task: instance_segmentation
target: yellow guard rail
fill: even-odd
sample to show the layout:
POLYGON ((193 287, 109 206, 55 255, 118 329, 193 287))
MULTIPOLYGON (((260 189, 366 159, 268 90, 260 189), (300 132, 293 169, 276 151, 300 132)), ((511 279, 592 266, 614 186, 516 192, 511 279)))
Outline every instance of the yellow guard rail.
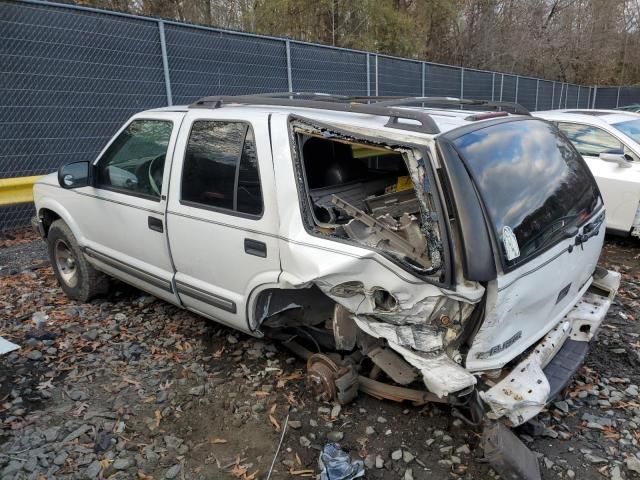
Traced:
POLYGON ((33 184, 42 176, 30 176, 28 177, 23 177, 0 179, 0 206, 12 205, 15 204, 33 202, 33 184))

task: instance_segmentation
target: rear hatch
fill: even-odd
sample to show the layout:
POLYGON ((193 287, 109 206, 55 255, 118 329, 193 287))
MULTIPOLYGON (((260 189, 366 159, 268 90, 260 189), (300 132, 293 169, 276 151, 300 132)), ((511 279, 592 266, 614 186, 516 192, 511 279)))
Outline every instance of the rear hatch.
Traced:
POLYGON ((440 141, 448 143, 448 150, 463 160, 483 207, 483 212, 493 247, 497 272, 496 278, 487 282, 487 300, 485 317, 471 344, 465 366, 472 371, 499 368, 534 344, 556 325, 579 300, 589 286, 604 241, 604 209, 597 186, 586 164, 568 140, 551 123, 528 117, 517 117, 506 120, 484 122, 447 133, 440 141))

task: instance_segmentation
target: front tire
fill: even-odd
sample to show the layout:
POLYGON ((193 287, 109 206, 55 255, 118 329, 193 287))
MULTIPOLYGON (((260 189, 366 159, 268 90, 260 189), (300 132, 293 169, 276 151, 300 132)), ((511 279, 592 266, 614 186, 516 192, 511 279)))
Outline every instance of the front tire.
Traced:
POLYGON ((108 292, 109 281, 106 275, 98 271, 87 262, 79 246, 75 237, 66 223, 62 220, 56 220, 50 226, 47 237, 49 258, 60 287, 69 298, 83 302, 87 302, 97 295, 108 292))

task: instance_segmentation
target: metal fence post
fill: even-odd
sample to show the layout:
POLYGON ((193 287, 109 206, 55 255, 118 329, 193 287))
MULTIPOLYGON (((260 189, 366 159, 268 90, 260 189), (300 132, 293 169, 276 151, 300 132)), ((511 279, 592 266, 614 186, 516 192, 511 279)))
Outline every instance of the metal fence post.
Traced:
POLYGON ((562 105, 562 95, 563 91, 564 83, 561 82, 561 87, 558 104, 557 109, 560 109, 562 105))
POLYGON ((567 106, 568 100, 569 84, 567 82, 566 86, 567 86, 565 93, 565 98, 564 107, 566 110, 567 106))
POLYGON ((538 109, 539 91, 539 85, 540 81, 538 78, 536 81, 536 88, 535 101, 535 105, 534 110, 537 111, 538 109))
POLYGON ((287 75, 288 83, 288 88, 289 92, 293 92, 292 73, 291 59, 290 46, 290 41, 291 40, 287 39, 285 40, 286 52, 287 75))
POLYGON ((597 92, 598 88, 599 87, 595 86, 594 85, 593 90, 592 107, 590 108, 595 109, 597 92))
POLYGON ((520 76, 518 74, 516 77, 515 98, 515 103, 518 103, 518 98, 519 84, 519 80, 520 76))
POLYGON ((576 104, 576 108, 580 108, 580 103, 579 105, 580 100, 580 96, 581 88, 582 87, 578 86, 578 91, 576 104))
POLYGON ((492 75, 492 87, 491 100, 493 101, 495 100, 494 96, 495 92, 495 72, 493 72, 492 75))
POLYGON ((367 87, 367 96, 371 96, 370 79, 370 55, 368 52, 366 55, 366 67, 367 73, 366 71, 367 87))
POLYGON ((551 107, 552 111, 554 109, 555 93, 556 82, 554 80, 552 83, 552 94, 551 103, 551 107))
POLYGON ((616 108, 620 107, 619 106, 620 95, 621 87, 618 87, 617 93, 616 104, 616 108))
POLYGON ((378 56, 376 53, 375 58, 375 95, 378 96, 379 94, 379 84, 378 65, 378 56))
POLYGON ((425 96, 425 92, 426 72, 426 66, 425 62, 422 62, 421 81, 421 94, 423 98, 425 96))
POLYGON ((461 72, 460 83, 460 99, 463 99, 464 97, 464 67, 460 67, 461 72))
POLYGON ((503 101, 503 96, 504 78, 504 74, 501 74, 500 94, 500 98, 499 101, 503 101))
POLYGON ((160 41, 162 61, 163 67, 165 86, 167 102, 168 107, 173 105, 171 88, 170 75, 168 63, 164 25, 164 21, 158 21, 158 26, 160 41))

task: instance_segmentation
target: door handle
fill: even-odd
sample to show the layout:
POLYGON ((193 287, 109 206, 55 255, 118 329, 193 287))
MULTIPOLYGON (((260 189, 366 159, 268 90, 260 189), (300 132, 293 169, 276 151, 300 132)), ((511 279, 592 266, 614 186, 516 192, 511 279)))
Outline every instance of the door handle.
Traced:
POLYGON ((267 258, 267 245, 263 242, 250 239, 244 239, 244 247, 245 253, 263 258, 267 258))
POLYGON ((154 217, 149 216, 148 219, 148 229, 162 233, 163 233, 163 224, 162 220, 154 217))

